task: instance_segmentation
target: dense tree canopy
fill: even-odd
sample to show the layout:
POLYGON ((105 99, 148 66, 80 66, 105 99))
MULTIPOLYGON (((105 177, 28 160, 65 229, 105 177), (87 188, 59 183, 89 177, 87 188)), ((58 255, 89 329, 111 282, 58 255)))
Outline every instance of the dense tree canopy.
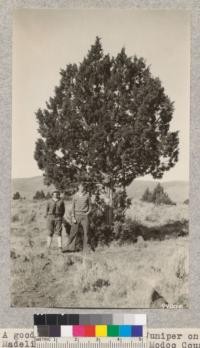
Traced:
POLYGON ((60 73, 61 77, 59 86, 55 88, 55 94, 46 104, 46 108, 38 110, 36 114, 39 126, 40 137, 37 141, 34 155, 40 169, 44 171, 45 179, 47 184, 53 183, 58 188, 67 190, 79 181, 86 181, 95 191, 98 183, 115 188, 124 188, 128 185, 137 177, 150 174, 155 178, 161 178, 165 172, 175 165, 178 159, 178 132, 170 132, 170 124, 173 114, 173 104, 166 94, 159 78, 153 77, 143 58, 128 57, 124 48, 114 57, 104 54, 100 40, 97 36, 95 43, 91 47, 86 56, 80 64, 68 64, 60 73))

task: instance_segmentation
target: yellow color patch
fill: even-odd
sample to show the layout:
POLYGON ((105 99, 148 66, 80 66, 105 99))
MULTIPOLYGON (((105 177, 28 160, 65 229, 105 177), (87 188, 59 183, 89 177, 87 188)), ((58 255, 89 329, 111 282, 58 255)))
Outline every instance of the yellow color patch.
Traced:
POLYGON ((107 337, 107 325, 96 325, 95 328, 95 333, 96 337, 107 337))

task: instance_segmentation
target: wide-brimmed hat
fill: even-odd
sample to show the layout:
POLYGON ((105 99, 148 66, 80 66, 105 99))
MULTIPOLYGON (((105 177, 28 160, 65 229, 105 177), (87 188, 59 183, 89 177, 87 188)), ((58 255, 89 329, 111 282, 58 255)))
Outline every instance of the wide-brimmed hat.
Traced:
POLYGON ((55 192, 56 193, 60 194, 60 191, 58 190, 54 190, 53 192, 52 190, 52 196, 55 192))

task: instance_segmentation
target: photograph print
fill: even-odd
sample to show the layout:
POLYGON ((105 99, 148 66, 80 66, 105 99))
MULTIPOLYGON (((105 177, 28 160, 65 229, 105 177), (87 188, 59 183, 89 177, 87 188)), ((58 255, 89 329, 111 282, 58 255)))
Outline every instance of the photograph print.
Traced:
POLYGON ((12 202, 10 244, 11 272, 11 307, 119 308, 189 308, 188 278, 189 274, 189 119, 190 97, 190 12, 175 10, 65 9, 60 10, 18 9, 13 13, 12 150, 12 202))

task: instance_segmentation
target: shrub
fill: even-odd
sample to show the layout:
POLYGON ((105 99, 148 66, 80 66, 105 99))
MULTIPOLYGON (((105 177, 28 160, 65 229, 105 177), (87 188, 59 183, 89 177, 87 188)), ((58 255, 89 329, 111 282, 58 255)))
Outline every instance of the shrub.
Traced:
POLYGON ((167 238, 175 238, 188 235, 189 228, 188 227, 188 221, 184 220, 180 222, 181 221, 176 221, 172 223, 168 223, 164 225, 160 226, 148 227, 136 220, 133 220, 129 218, 124 221, 125 222, 118 225, 118 230, 116 236, 115 234, 115 238, 120 244, 129 243, 133 243, 137 242, 139 236, 141 236, 145 241, 150 240, 163 240, 167 238))
POLYGON ((125 219, 125 216, 126 210, 130 207, 131 203, 131 199, 126 197, 128 196, 127 195, 125 190, 123 190, 121 191, 115 192, 113 202, 113 207, 114 221, 122 221, 122 223, 125 219))
POLYGON ((106 206, 102 201, 100 206, 96 200, 92 205, 92 210, 90 216, 90 233, 89 237, 91 246, 93 248, 97 247, 98 244, 103 244, 107 245, 114 239, 113 230, 113 226, 109 226, 106 222, 107 207, 106 206))
POLYGON ((183 203, 187 205, 189 205, 189 199, 186 199, 183 203))
POLYGON ((90 216, 90 244, 94 249, 98 244, 102 244, 109 245, 112 241, 117 239, 118 231, 117 233, 118 226, 124 223, 126 210, 131 204, 131 200, 127 196, 125 191, 119 191, 114 193, 113 202, 113 206, 112 208, 107 205, 104 199, 97 195, 94 202, 92 204, 92 210, 90 216), (113 216, 113 222, 110 226, 108 222, 109 221, 108 214, 110 213, 110 209, 113 216))
POLYGON ((14 193, 13 198, 13 200, 17 200, 21 198, 20 194, 21 193, 18 192, 14 193))
POLYGON ((132 242, 133 243, 137 242, 137 239, 138 233, 141 234, 140 232, 140 228, 141 224, 136 221, 129 218, 122 223, 121 221, 117 226, 115 223, 115 239, 119 241, 120 244, 128 243, 132 242))
POLYGON ((43 190, 39 191, 36 191, 36 192, 33 198, 34 200, 38 200, 45 199, 45 195, 43 191, 43 190))

